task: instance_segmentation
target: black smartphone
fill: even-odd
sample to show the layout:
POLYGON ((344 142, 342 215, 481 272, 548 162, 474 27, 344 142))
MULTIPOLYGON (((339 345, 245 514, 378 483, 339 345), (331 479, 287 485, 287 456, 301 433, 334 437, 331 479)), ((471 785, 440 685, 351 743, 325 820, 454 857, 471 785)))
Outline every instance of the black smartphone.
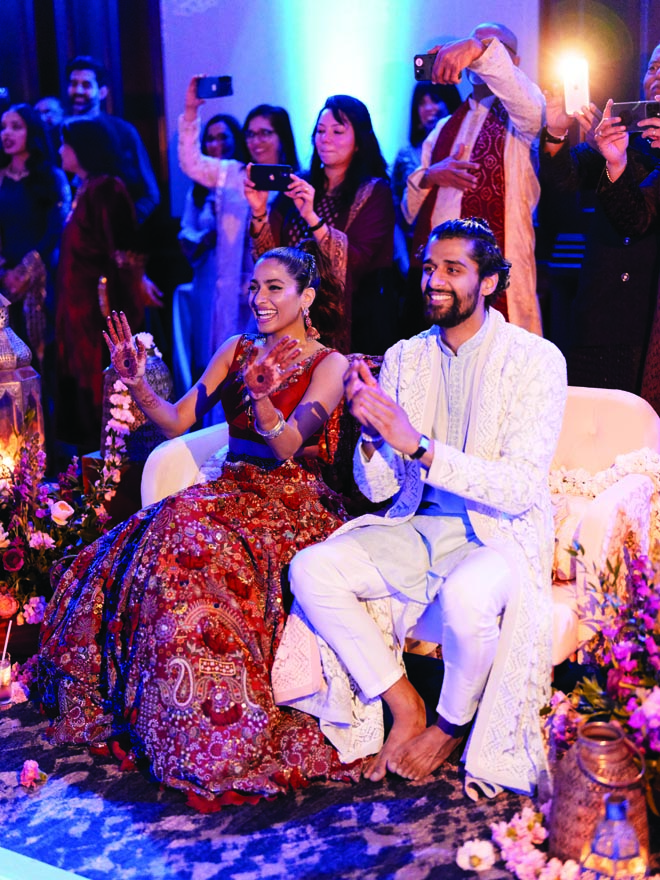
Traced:
POLYGON ((435 52, 427 54, 414 55, 414 76, 417 81, 431 81, 433 66, 436 56, 435 52))
POLYGON ((196 86, 196 94, 198 98, 203 99, 215 98, 233 95, 232 76, 206 76, 197 79, 196 86))
POLYGON ((611 106, 611 117, 620 117, 622 123, 628 132, 639 132, 644 130, 638 126, 639 121, 649 118, 660 118, 660 102, 656 101, 641 101, 637 102, 615 103, 611 106))
POLYGON ((250 170, 250 179, 255 183, 257 190, 266 191, 285 191, 288 187, 291 181, 291 174, 293 170, 291 166, 287 165, 252 164, 250 170))

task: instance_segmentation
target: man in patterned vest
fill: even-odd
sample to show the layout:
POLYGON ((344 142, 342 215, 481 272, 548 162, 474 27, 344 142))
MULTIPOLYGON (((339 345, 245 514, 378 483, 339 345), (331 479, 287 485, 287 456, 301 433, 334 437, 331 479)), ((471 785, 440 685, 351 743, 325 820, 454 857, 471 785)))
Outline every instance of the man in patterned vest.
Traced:
POLYGON ((485 23, 475 28, 470 37, 437 47, 432 77, 436 83, 458 83, 465 69, 473 92, 452 115, 439 120, 423 145, 421 166, 410 175, 402 208, 408 222, 415 223, 413 251, 424 245, 432 228, 448 219, 462 217, 481 217, 487 220, 505 256, 512 264, 510 287, 498 306, 509 322, 541 335, 541 318, 536 292, 535 240, 532 216, 541 194, 529 149, 541 130, 544 104, 542 92, 519 68, 516 36, 503 24, 485 23))
MULTIPOLYGON (((465 757, 468 785, 491 795, 505 787, 531 794, 546 766, 539 711, 550 694, 552 618, 551 569, 554 541, 548 475, 560 430, 566 394, 565 360, 554 344, 505 321, 490 302, 508 286, 509 267, 485 221, 455 219, 434 229, 425 248, 422 279, 423 302, 430 329, 387 350, 377 383, 363 362, 351 364, 344 381, 349 408, 363 427, 353 469, 359 488, 373 502, 392 500, 384 515, 369 514, 348 523, 330 538, 295 555, 290 572, 293 592, 316 636, 325 675, 308 689, 302 676, 281 701, 321 717, 321 728, 347 761, 377 752, 365 765, 364 776, 377 782, 389 771, 418 780, 442 764, 470 731, 465 757), (405 637, 413 632, 417 638, 441 643, 445 670, 435 723, 428 726, 423 702, 398 663, 405 637), (394 724, 383 746, 381 696, 392 712, 394 724), (387 603, 386 611, 371 608, 371 603, 387 603)), ((302 670, 306 662, 300 657, 290 668, 302 670)), ((299 638, 293 654, 311 641, 299 638)), ((304 621, 294 605, 291 617, 304 621)))

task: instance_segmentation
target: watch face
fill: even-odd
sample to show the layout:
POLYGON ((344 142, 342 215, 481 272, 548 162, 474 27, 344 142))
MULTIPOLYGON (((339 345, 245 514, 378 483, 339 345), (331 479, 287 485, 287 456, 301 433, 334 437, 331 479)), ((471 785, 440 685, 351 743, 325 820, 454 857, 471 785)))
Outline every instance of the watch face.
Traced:
POLYGON ((428 449, 430 444, 430 439, 426 435, 422 435, 420 439, 418 449, 410 456, 414 461, 422 457, 428 449))

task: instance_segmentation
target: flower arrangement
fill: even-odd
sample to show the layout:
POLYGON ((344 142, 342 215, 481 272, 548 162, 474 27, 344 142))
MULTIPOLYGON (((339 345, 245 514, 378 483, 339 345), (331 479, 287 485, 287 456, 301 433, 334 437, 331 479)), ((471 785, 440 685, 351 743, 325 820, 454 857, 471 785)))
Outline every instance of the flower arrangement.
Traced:
MULTIPOLYGON (((549 801, 539 813, 531 807, 525 807, 508 822, 497 822, 490 825, 492 842, 487 840, 468 840, 457 850, 456 861, 459 867, 466 871, 487 872, 499 861, 504 862, 505 868, 519 880, 578 880, 582 868, 575 860, 562 861, 557 858, 549 858, 547 853, 541 848, 548 835, 544 823, 549 801)), ((660 880, 660 875, 655 874, 650 880, 660 880)))
POLYGON ((568 695, 558 691, 554 693, 549 707, 544 710, 546 735, 552 757, 558 760, 576 739, 578 723, 586 716, 598 715, 600 720, 615 720, 620 723, 627 736, 644 754, 648 802, 654 813, 659 814, 653 796, 654 783, 660 778, 660 544, 656 544, 649 556, 639 555, 633 558, 624 546, 625 574, 625 589, 622 593, 617 587, 621 574, 619 566, 609 565, 599 577, 600 602, 607 619, 601 631, 589 645, 589 653, 596 665, 596 673, 583 677, 568 695))
POLYGON ((45 783, 48 777, 46 773, 42 771, 37 762, 33 760, 26 760, 24 763, 19 775, 19 784, 27 789, 33 789, 45 783))
POLYGON ((547 831, 543 824, 544 816, 530 807, 525 807, 508 822, 498 822, 490 825, 492 842, 485 840, 472 840, 465 843, 457 850, 456 862, 462 869, 480 872, 487 871, 498 861, 503 861, 507 870, 520 880, 577 880, 580 872, 580 865, 572 860, 564 862, 556 858, 549 859, 546 853, 537 847, 546 840, 547 831))
POLYGON ((22 432, 16 436, 16 463, 6 478, 0 480, 0 619, 16 617, 16 625, 41 622, 48 600, 52 594, 50 575, 53 565, 65 557, 76 554, 107 530, 109 518, 106 505, 115 495, 121 476, 121 467, 125 460, 125 439, 134 417, 130 411, 131 396, 122 382, 116 382, 113 389, 111 419, 108 427, 101 472, 88 491, 84 491, 79 461, 76 457, 56 482, 45 481, 46 460, 34 422, 34 413, 27 414, 22 432))

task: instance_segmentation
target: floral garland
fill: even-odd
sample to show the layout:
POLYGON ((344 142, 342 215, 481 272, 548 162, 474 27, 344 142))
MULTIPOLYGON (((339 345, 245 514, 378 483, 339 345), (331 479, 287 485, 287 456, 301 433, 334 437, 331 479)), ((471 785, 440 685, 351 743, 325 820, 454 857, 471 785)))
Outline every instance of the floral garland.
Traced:
POLYGON ((109 398, 111 405, 110 413, 111 417, 108 421, 106 429, 105 451, 102 476, 107 488, 104 494, 104 500, 109 501, 114 497, 121 475, 120 469, 125 460, 126 445, 125 438, 130 432, 130 427, 135 421, 135 417, 131 411, 132 399, 127 387, 121 380, 116 380, 113 385, 113 392, 109 398))
POLYGON ((652 534, 660 536, 660 454, 648 448, 644 448, 617 456, 612 466, 594 474, 583 468, 569 470, 563 467, 550 472, 549 485, 552 494, 566 494, 594 498, 629 474, 641 474, 647 476, 652 480, 655 490, 651 505, 652 521, 652 534))
POLYGON ((108 425, 102 464, 98 478, 84 491, 79 462, 75 456, 66 471, 54 482, 45 481, 46 458, 35 423, 34 413, 27 413, 23 431, 16 435, 17 461, 6 479, 0 479, 0 620, 15 617, 17 625, 40 623, 52 591, 50 577, 52 566, 64 558, 77 553, 107 530, 110 517, 106 506, 116 494, 121 477, 121 469, 126 460, 126 437, 135 418, 130 410, 131 398, 126 386, 117 380, 113 387, 111 419, 108 425))

